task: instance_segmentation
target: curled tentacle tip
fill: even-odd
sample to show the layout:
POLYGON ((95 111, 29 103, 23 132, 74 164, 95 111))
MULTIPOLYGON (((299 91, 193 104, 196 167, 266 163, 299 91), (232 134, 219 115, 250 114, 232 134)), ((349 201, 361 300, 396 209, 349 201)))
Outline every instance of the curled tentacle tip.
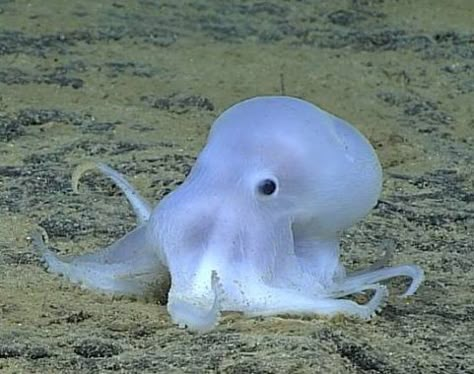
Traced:
POLYGON ((168 303, 168 309, 172 317, 173 322, 177 324, 181 328, 187 328, 189 331, 203 333, 210 331, 217 326, 218 320, 220 313, 216 313, 213 309, 209 310, 202 306, 198 305, 194 305, 188 302, 180 301, 175 302, 168 303))
POLYGON ((381 311, 387 301, 389 293, 387 287, 383 285, 377 285, 372 288, 375 290, 375 294, 369 302, 367 306, 368 306, 370 311, 367 316, 366 320, 369 320, 376 316, 377 313, 381 311))
POLYGON ((424 279, 424 272, 419 266, 415 265, 410 265, 411 271, 410 277, 412 278, 411 284, 410 285, 406 291, 401 295, 398 297, 403 298, 414 295, 414 294, 417 290, 423 281, 424 279))
POLYGON ((32 245, 36 252, 38 252, 44 260, 44 256, 49 252, 50 252, 46 244, 48 241, 48 236, 46 231, 42 228, 39 229, 39 230, 32 232, 30 236, 29 237, 31 241, 32 245))
POLYGON ((98 168, 100 169, 101 164, 97 162, 91 161, 86 161, 86 162, 79 164, 74 170, 72 174, 71 180, 71 184, 73 192, 77 194, 78 193, 79 193, 78 187, 80 179, 84 173, 90 170, 98 168))

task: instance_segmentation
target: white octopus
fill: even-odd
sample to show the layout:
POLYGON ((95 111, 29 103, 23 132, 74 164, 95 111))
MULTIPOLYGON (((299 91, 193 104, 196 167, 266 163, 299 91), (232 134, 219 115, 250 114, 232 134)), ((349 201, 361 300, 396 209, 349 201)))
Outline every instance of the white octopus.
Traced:
MULTIPOLYGON (((340 313, 368 319, 378 310, 388 294, 387 288, 379 282, 398 276, 411 277, 411 283, 403 296, 412 295, 423 281, 423 271, 417 265, 383 266, 347 274, 340 260, 340 234, 368 214, 377 202, 382 184, 381 166, 373 149, 363 135, 348 123, 303 100, 289 97, 275 96, 248 99, 233 106, 220 115, 213 125, 208 141, 184 183, 163 199, 153 209, 125 179, 121 174, 103 164, 94 165, 123 191, 138 217, 137 227, 109 247, 89 254, 60 259, 37 237, 35 242, 51 272, 59 273, 85 287, 113 294, 142 295, 152 287, 169 289, 167 307, 172 320, 193 330, 204 331, 211 329, 217 324, 221 311, 238 311, 250 316, 284 314, 317 314, 330 316, 340 313), (365 305, 341 297, 370 290, 374 294, 365 305)), ((87 168, 81 168, 74 176, 76 188, 80 176, 87 168)))

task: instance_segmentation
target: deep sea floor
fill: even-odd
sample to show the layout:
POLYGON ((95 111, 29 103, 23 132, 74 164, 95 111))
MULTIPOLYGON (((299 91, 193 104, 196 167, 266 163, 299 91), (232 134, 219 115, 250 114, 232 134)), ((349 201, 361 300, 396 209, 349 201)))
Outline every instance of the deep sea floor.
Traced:
POLYGON ((100 373, 118 371, 134 373, 474 373, 474 26, 474 4, 472 0, 219 1, 190 0, 186 1, 26 1, 0 0, 0 372, 5 373, 100 373), (213 119, 228 106, 250 96, 283 93, 307 99, 351 122, 365 134, 375 146, 385 170, 384 192, 378 205, 366 220, 349 231, 344 239, 344 262, 353 269, 369 265, 382 255, 383 244, 387 238, 398 245, 391 264, 416 263, 424 268, 427 278, 413 298, 397 299, 405 281, 390 281, 391 297, 381 312, 370 323, 353 319, 288 316, 246 319, 236 313, 226 314, 218 328, 207 334, 193 334, 174 326, 158 300, 115 299, 81 289, 45 271, 28 238, 41 226, 48 232, 50 245, 62 254, 81 253, 109 244, 134 226, 134 217, 122 194, 106 179, 93 172, 83 178, 78 195, 71 191, 70 176, 75 166, 87 160, 103 161, 122 172, 150 201, 157 201, 183 180, 204 142, 213 119))

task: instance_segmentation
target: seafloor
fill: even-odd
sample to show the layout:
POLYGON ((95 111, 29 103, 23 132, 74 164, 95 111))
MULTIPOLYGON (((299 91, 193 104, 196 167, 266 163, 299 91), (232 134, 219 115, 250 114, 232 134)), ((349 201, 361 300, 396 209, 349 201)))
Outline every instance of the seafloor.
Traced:
POLYGON ((215 373, 474 373, 474 185, 474 4, 473 0, 201 1, 124 1, 24 1, 0 0, 0 372, 5 373, 215 373), (71 169, 86 160, 101 160, 120 170, 151 200, 156 202, 184 179, 205 139, 213 119, 227 106, 254 95, 284 93, 310 100, 355 124, 374 144, 385 169, 384 193, 371 216, 344 236, 344 262, 351 268, 366 266, 381 256, 386 238, 398 245, 392 263, 418 263, 426 272, 426 280, 415 295, 406 300, 393 296, 401 291, 402 281, 390 282, 392 294, 386 307, 369 323, 353 319, 287 316, 271 318, 246 319, 237 314, 227 314, 218 328, 208 334, 193 334, 175 327, 157 300, 114 299, 75 287, 45 271, 28 238, 40 226, 49 234, 50 245, 62 254, 82 252, 108 244, 134 226, 134 218, 123 196, 105 178, 90 172, 81 183, 81 194, 72 194, 70 183, 71 169))

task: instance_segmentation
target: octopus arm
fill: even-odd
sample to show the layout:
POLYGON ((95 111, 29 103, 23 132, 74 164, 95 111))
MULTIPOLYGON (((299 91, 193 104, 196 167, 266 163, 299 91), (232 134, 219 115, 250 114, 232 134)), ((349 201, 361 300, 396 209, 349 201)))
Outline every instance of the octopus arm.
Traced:
POLYGON ((206 332, 211 330, 217 325, 221 314, 222 306, 222 301, 225 300, 225 295, 219 278, 216 271, 212 271, 211 277, 212 303, 193 298, 188 295, 176 295, 180 298, 173 298, 169 299, 167 307, 173 321, 181 327, 185 327, 192 331, 201 332, 206 332))
POLYGON ((145 226, 140 226, 123 237, 110 246, 92 253, 62 258, 58 256, 46 246, 39 234, 33 235, 33 244, 40 253, 49 271, 53 273, 61 274, 72 282, 81 284, 84 288, 95 289, 109 294, 124 295, 133 295, 142 296, 165 287, 169 278, 168 271, 156 254, 145 242, 145 226))
POLYGON ((407 290, 400 296, 404 297, 409 296, 414 294, 424 279, 424 272, 418 265, 399 265, 398 266, 386 267, 374 270, 370 269, 366 271, 359 271, 353 274, 349 274, 344 278, 336 283, 335 283, 332 294, 341 294, 343 295, 353 293, 368 284, 376 283, 396 277, 406 277, 411 278, 411 283, 407 290))
POLYGON ((126 179, 123 175, 105 164, 97 162, 87 162, 80 165, 74 170, 72 177, 72 187, 74 192, 78 193, 78 184, 81 177, 86 171, 96 168, 115 183, 122 191, 125 195, 136 215, 137 219, 137 224, 139 225, 147 222, 151 214, 152 209, 150 205, 126 179))
POLYGON ((166 267, 159 258, 159 250, 147 242, 146 225, 151 213, 151 209, 148 203, 126 180, 121 174, 104 164, 98 163, 86 163, 81 165, 74 171, 72 179, 73 190, 77 192, 77 187, 79 180, 83 173, 90 169, 97 168, 108 177, 122 190, 132 207, 137 217, 138 227, 108 247, 86 254, 61 258, 48 248, 39 234, 33 235, 33 244, 41 255, 49 271, 64 276, 74 283, 80 283, 83 287, 93 289, 112 294, 129 295, 144 295, 150 292, 156 292, 155 287, 164 288, 169 285, 169 274, 166 267))
POLYGON ((304 294, 298 290, 279 288, 259 288, 259 295, 248 300, 244 314, 251 316, 264 316, 282 314, 318 314, 328 316, 334 316, 340 314, 352 316, 368 320, 379 310, 388 295, 386 286, 374 284, 365 286, 363 290, 371 289, 375 292, 371 299, 365 304, 359 304, 350 300, 333 298, 323 295, 318 295, 304 294))

